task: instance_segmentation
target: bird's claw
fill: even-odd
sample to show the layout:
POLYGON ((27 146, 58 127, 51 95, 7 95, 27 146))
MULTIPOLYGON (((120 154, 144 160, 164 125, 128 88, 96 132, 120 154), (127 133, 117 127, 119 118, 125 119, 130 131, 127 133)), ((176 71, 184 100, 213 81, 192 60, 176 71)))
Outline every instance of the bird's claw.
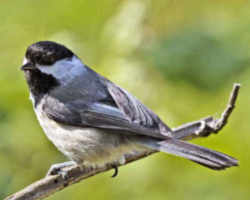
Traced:
POLYGON ((114 172, 112 176, 110 177, 115 178, 117 176, 119 171, 118 172, 118 167, 116 165, 112 165, 112 166, 114 170, 114 172))

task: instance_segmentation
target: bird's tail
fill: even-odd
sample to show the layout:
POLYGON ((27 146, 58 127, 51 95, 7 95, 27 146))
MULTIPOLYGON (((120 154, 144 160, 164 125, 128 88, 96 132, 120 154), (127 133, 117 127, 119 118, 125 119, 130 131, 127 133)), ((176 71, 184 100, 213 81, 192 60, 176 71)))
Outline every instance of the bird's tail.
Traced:
POLYGON ((199 164, 204 166, 215 170, 219 170, 238 165, 238 161, 232 157, 222 153, 205 148, 197 145, 182 141, 170 138, 169 139, 162 141, 158 141, 151 139, 147 140, 142 143, 140 142, 144 146, 145 146, 154 150, 155 150, 167 153, 186 158, 199 164))

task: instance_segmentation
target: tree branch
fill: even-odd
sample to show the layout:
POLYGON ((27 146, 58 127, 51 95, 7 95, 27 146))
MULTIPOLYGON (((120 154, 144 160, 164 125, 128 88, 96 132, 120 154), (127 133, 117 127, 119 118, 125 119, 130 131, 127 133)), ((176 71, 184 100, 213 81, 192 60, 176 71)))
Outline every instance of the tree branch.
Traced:
MULTIPOLYGON (((5 198, 4 200, 32 200, 43 199, 53 194, 58 191, 63 189, 82 180, 114 168, 109 165, 101 167, 96 168, 86 167, 82 168, 78 167, 70 167, 63 169, 67 173, 67 177, 62 177, 60 174, 47 176, 39 180, 16 193, 10 196, 5 198)), ((220 131, 226 124, 232 112, 235 107, 236 100, 240 89, 240 84, 234 84, 228 104, 225 110, 219 119, 215 119, 212 117, 207 117, 198 121, 188 123, 173 129, 172 136, 177 139, 188 140, 199 137, 204 137, 208 136, 212 133, 216 133, 220 131)), ((145 154, 138 154, 132 155, 127 155, 125 165, 129 163, 140 159, 148 156, 153 153, 145 154)))

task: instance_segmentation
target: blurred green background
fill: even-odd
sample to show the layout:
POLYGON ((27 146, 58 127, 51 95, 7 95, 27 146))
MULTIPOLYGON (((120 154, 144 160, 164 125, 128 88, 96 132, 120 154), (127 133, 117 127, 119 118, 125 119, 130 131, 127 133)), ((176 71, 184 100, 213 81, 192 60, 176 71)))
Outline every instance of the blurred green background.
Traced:
POLYGON ((204 168, 183 159, 161 153, 120 168, 119 178, 111 179, 112 172, 104 173, 83 181, 51 196, 48 200, 115 199, 147 200, 184 199, 222 200, 241 199, 249 199, 250 195, 250 127, 249 123, 250 109, 250 67, 250 2, 245 0, 206 0, 202 1, 194 0, 184 1, 168 0, 77 0, 73 1, 59 0, 14 0, 10 1, 1 1, 0 8, 0 154, 0 199, 20 189, 45 175, 50 165, 66 160, 46 138, 37 121, 28 98, 28 90, 22 73, 19 69, 27 46, 39 40, 53 40, 64 44, 74 51, 87 64, 97 71, 128 90, 154 111, 168 124, 172 127, 210 115, 218 116, 225 106, 234 81, 242 83, 242 88, 237 106, 227 126, 218 134, 205 139, 198 139, 193 142, 230 154, 240 160, 240 167, 218 172, 204 168))

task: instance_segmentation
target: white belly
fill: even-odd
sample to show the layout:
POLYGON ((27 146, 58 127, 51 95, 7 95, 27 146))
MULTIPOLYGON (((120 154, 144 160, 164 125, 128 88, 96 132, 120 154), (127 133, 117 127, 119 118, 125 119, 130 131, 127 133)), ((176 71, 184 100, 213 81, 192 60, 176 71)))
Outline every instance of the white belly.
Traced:
POLYGON ((39 104, 35 110, 37 117, 44 131, 47 136, 58 149, 70 159, 80 164, 82 163, 86 165, 104 165, 108 163, 113 164, 118 162, 122 164, 125 160, 124 159, 125 154, 129 154, 137 152, 144 152, 148 150, 141 147, 133 142, 134 138, 114 132, 110 132, 103 129, 89 128, 85 128, 69 126, 58 123, 53 120, 49 119, 45 113, 41 110, 42 104, 39 104))

